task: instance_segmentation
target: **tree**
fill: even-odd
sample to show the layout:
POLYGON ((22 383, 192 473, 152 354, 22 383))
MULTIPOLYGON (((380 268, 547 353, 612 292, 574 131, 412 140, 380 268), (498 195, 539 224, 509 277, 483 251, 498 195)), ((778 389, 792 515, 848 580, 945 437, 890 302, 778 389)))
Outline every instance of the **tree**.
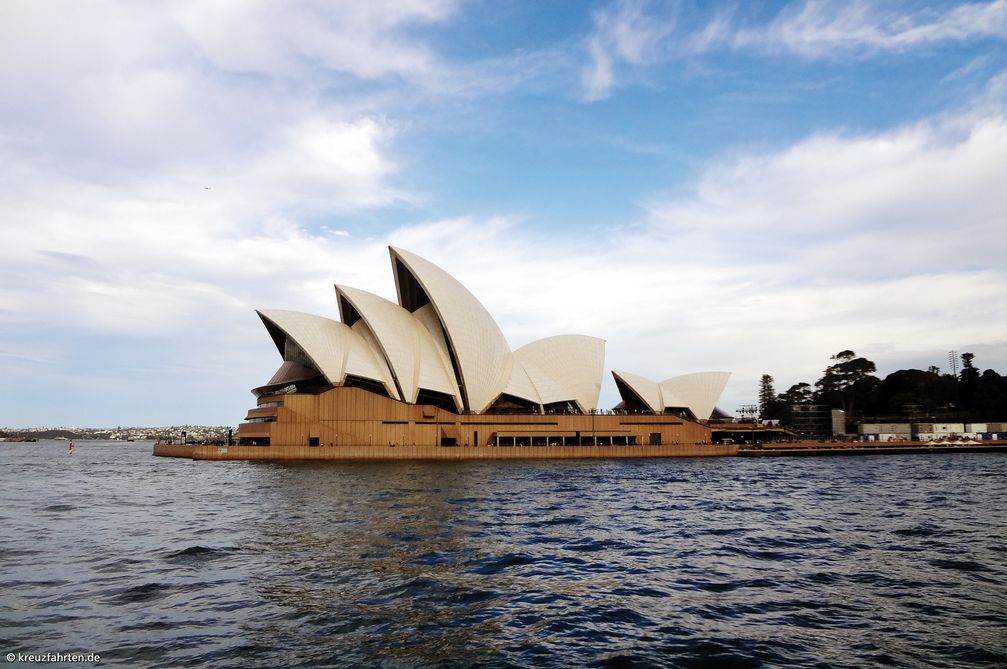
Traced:
MULTIPOLYGON (((859 382, 872 376, 876 369, 875 363, 863 357, 857 357, 853 350, 844 350, 831 357, 834 363, 825 369, 822 378, 816 382, 816 400, 841 407, 848 416, 852 416, 855 408, 858 404, 858 394, 863 400, 863 392, 858 393, 856 387, 859 382)), ((860 384, 861 391, 867 388, 869 384, 860 384)), ((872 383, 870 387, 877 385, 872 383)))
POLYGON ((782 404, 776 395, 773 384, 774 380, 772 376, 768 374, 763 374, 760 380, 759 401, 760 416, 763 420, 780 418, 782 404))
POLYGON ((991 369, 986 369, 978 380, 975 407, 973 411, 973 418, 977 420, 1002 420, 1007 413, 1007 377, 1003 377, 991 369))
POLYGON ((969 352, 961 354, 962 368, 959 378, 959 406, 968 411, 973 411, 981 398, 978 395, 980 376, 979 370, 974 365, 974 354, 969 352))
POLYGON ((882 381, 875 376, 869 374, 855 382, 847 391, 853 399, 851 409, 855 406, 859 417, 869 412, 876 412, 878 408, 880 392, 882 381))
POLYGON ((878 388, 876 411, 895 414, 911 411, 911 407, 922 407, 926 415, 930 415, 955 403, 956 383, 950 375, 941 376, 932 372, 913 369, 897 370, 885 377, 878 388))
POLYGON ((810 404, 814 401, 813 394, 811 387, 808 383, 801 382, 793 385, 784 393, 778 396, 778 400, 784 405, 803 404, 810 404))

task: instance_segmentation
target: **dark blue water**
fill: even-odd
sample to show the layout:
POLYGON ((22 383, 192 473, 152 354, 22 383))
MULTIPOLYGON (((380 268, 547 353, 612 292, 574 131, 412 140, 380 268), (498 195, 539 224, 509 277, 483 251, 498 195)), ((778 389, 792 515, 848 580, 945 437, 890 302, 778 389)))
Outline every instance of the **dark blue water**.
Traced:
POLYGON ((0 652, 98 652, 104 664, 144 667, 207 666, 774 667, 1007 667, 1007 454, 967 454, 792 459, 694 459, 477 463, 319 464, 215 463, 153 458, 148 444, 81 442, 71 457, 61 442, 0 445, 0 652))

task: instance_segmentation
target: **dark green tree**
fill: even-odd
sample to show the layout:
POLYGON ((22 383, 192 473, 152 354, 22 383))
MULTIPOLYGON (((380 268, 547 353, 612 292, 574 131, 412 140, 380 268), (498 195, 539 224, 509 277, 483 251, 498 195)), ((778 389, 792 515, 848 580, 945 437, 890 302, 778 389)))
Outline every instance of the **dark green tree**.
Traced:
POLYGON ((925 415, 931 415, 942 410, 948 410, 956 401, 957 383, 951 375, 942 376, 936 373, 914 369, 897 370, 889 375, 879 384, 876 403, 873 408, 878 413, 895 415, 902 414, 911 414, 922 408, 925 415))
POLYGON ((967 352, 960 355, 962 363, 962 369, 959 376, 959 406, 967 412, 973 412, 977 405, 981 399, 978 395, 980 378, 980 373, 974 364, 974 353, 967 352))
POLYGON ((814 399, 813 391, 808 383, 801 382, 793 385, 786 391, 782 394, 778 396, 778 400, 784 405, 803 404, 809 404, 813 403, 814 399))
POLYGON ((873 375, 869 375, 854 382, 849 391, 853 398, 853 404, 856 408, 859 415, 868 415, 876 412, 879 405, 880 390, 882 381, 873 375))
POLYGON ((760 380, 759 401, 760 417, 765 420, 770 419, 779 419, 783 407, 775 392, 773 384, 774 380, 772 376, 768 374, 763 374, 760 380))
POLYGON ((854 411, 869 389, 875 387, 875 383, 857 383, 872 376, 876 370, 875 363, 863 357, 857 357, 853 350, 844 350, 831 357, 834 363, 825 369, 822 378, 815 383, 817 389, 815 395, 817 401, 842 408, 848 416, 854 415, 854 411))
POLYGON ((982 374, 977 383, 974 406, 971 414, 973 419, 981 421, 1002 421, 1007 414, 1007 378, 1000 375, 992 369, 987 369, 982 374))

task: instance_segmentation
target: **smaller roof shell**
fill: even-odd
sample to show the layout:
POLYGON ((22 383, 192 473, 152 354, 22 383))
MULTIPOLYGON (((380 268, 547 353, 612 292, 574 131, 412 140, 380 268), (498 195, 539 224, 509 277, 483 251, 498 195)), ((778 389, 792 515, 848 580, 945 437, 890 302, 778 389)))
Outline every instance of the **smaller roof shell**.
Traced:
POLYGON ((660 386, 656 382, 641 376, 631 373, 613 370, 613 376, 627 386, 648 408, 656 413, 663 413, 664 405, 660 386))
POLYGON ((718 400, 723 392, 730 377, 730 373, 713 371, 692 373, 671 378, 664 381, 660 384, 665 400, 665 406, 674 406, 668 400, 673 397, 683 404, 675 404, 675 406, 687 406, 697 418, 705 420, 710 418, 718 400))
POLYGON ((696 418, 704 420, 709 418, 730 377, 729 372, 699 372, 671 378, 660 383, 656 383, 641 376, 624 372, 613 372, 613 375, 651 409, 657 413, 661 413, 670 408, 688 408, 696 418))
POLYGON ((258 310, 257 313, 270 331, 281 354, 286 357, 282 339, 278 338, 278 333, 293 340, 327 381, 334 385, 342 385, 347 375, 357 376, 381 383, 391 397, 399 399, 388 365, 379 357, 359 334, 343 323, 307 313, 283 310, 258 310))
POLYGON ((345 322, 349 320, 345 311, 344 299, 361 319, 352 325, 355 329, 364 323, 373 335, 373 346, 385 359, 393 375, 404 401, 412 403, 416 401, 420 387, 457 397, 458 389, 429 331, 414 315, 397 304, 369 292, 337 284, 335 288, 340 304, 341 316, 345 322))

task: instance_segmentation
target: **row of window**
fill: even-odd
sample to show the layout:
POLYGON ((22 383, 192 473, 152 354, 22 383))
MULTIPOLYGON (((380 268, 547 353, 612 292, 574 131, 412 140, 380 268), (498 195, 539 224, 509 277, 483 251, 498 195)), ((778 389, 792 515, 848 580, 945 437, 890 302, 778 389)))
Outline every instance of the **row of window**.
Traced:
MULTIPOLYGON (((633 446, 638 445, 637 435, 589 436, 590 435, 573 436, 528 435, 530 436, 495 436, 494 446, 501 447, 570 446, 601 446, 622 445, 633 446)), ((270 446, 270 439, 266 437, 241 437, 237 444, 241 446, 270 446)), ((661 445, 662 441, 660 433, 649 433, 649 445, 661 445)), ((456 439, 446 437, 441 439, 441 446, 458 446, 456 439)), ((313 447, 320 447, 320 437, 308 437, 308 446, 313 447)), ((268 419, 252 419, 248 422, 268 422, 268 419)))
MULTIPOLYGON (((537 446, 587 446, 638 445, 637 435, 590 436, 592 435, 571 436, 531 435, 529 436, 495 436, 494 445, 500 447, 537 446)), ((650 444, 661 444, 660 433, 652 433, 650 444)))

